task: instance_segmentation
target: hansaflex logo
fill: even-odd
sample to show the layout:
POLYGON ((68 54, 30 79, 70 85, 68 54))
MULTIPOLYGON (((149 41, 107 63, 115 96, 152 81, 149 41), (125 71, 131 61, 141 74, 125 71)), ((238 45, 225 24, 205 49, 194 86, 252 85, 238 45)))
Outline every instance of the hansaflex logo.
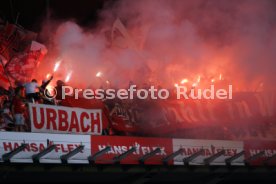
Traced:
MULTIPOLYGON (((64 143, 66 144, 55 143, 55 147, 54 151, 57 152, 67 153, 72 151, 81 145, 79 144, 64 143)), ((48 146, 44 143, 39 143, 29 142, 31 143, 26 143, 27 145, 25 149, 23 149, 23 152, 33 152, 37 153, 42 151, 46 149, 47 147, 48 146)), ((5 152, 9 152, 14 150, 21 146, 21 143, 17 142, 3 142, 2 148, 3 147, 5 152)), ((50 143, 50 145, 52 144, 54 143, 50 143)))
POLYGON ((238 153, 238 149, 234 148, 230 148, 216 147, 212 145, 211 146, 206 148, 192 147, 181 147, 183 151, 182 150, 182 155, 185 156, 189 156, 200 151, 202 148, 203 150, 202 156, 206 156, 205 157, 213 155, 223 150, 225 151, 224 156, 233 156, 238 153))
MULTIPOLYGON (((111 145, 110 147, 110 151, 106 153, 109 154, 116 154, 114 155, 122 154, 127 151, 134 147, 136 148, 136 151, 132 153, 134 154, 132 155, 145 155, 157 149, 158 147, 160 150, 160 152, 155 155, 160 155, 164 156, 167 155, 165 148, 166 147, 159 147, 145 146, 141 146, 139 143, 135 142, 136 143, 132 146, 118 145, 111 145)), ((98 150, 100 151, 106 148, 108 146, 106 145, 98 145, 98 150)))

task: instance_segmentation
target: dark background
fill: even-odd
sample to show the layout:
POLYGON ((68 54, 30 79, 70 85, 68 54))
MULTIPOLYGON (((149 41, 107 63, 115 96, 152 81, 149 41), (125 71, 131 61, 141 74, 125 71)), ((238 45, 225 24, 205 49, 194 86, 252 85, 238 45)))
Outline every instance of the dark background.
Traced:
POLYGON ((92 25, 96 23, 98 18, 98 13, 103 7, 116 1, 106 0, 59 0, 0 0, 0 17, 5 20, 14 23, 19 12, 18 24, 22 25, 25 28, 38 33, 41 29, 41 25, 44 20, 48 17, 52 19, 58 20, 69 19, 73 19, 81 26, 92 25))

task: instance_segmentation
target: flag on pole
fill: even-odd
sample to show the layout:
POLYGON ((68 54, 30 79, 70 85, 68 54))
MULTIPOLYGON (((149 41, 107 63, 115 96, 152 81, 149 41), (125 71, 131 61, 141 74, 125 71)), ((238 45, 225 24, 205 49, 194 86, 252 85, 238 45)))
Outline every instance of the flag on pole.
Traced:
POLYGON ((131 36, 129 34, 126 28, 123 24, 119 18, 117 18, 113 24, 111 32, 111 42, 112 46, 116 46, 122 48, 131 48, 137 50, 137 47, 131 36))

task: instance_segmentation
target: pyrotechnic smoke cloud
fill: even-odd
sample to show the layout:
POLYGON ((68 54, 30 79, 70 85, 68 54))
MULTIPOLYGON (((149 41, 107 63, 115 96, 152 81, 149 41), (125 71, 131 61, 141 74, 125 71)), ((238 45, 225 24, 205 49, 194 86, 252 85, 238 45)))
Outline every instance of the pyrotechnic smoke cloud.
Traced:
POLYGON ((115 87, 125 87, 131 80, 138 84, 151 83, 165 87, 171 87, 185 77, 195 81, 199 74, 202 81, 218 78, 221 72, 225 81, 242 90, 254 90, 262 82, 264 88, 271 88, 276 76, 276 2, 267 0, 260 1, 256 0, 231 1, 225 0, 202 0, 188 1, 166 0, 144 0, 138 1, 122 0, 108 5, 99 13, 101 18, 98 20, 97 27, 89 28, 82 28, 71 20, 55 23, 56 29, 50 42, 55 55, 48 58, 62 57, 66 66, 65 72, 73 69, 73 75, 70 82, 74 84, 91 85, 95 87, 108 79, 115 87), (115 34, 112 46, 110 42, 112 25, 118 17, 125 26, 134 44, 119 34, 115 34), (101 78, 94 77, 99 70, 104 74, 101 78))

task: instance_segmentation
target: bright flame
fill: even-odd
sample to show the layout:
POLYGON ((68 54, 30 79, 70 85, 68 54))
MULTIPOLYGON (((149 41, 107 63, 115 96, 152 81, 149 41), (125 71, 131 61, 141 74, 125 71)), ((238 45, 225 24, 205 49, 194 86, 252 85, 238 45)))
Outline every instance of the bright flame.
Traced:
POLYGON ((214 83, 215 81, 215 79, 211 79, 211 82, 214 83))
POLYGON ((173 85, 176 87, 178 87, 178 84, 176 83, 173 85))
POLYGON ((52 90, 54 87, 55 86, 48 84, 50 85, 47 85, 46 89, 48 90, 52 90))
POLYGON ((197 83, 193 83, 192 86, 192 87, 196 87, 198 84, 197 83))
POLYGON ((199 83, 201 79, 200 75, 199 77, 198 75, 197 82, 199 83))
POLYGON ((222 80, 222 74, 219 75, 219 80, 222 80))
POLYGON ((46 79, 49 79, 51 75, 49 72, 46 76, 46 79))
POLYGON ((106 83, 109 84, 110 83, 107 79, 106 83))
POLYGON ((55 73, 57 71, 61 63, 61 60, 60 60, 56 62, 53 70, 55 73))
POLYGON ((188 82, 188 79, 184 78, 186 79, 184 79, 179 83, 183 84, 188 82))
POLYGON ((72 73, 72 71, 70 71, 67 75, 65 79, 65 82, 68 82, 70 80, 72 73))
POLYGON ((101 71, 100 73, 99 71, 96 75, 96 77, 101 77, 102 75, 101 71))

